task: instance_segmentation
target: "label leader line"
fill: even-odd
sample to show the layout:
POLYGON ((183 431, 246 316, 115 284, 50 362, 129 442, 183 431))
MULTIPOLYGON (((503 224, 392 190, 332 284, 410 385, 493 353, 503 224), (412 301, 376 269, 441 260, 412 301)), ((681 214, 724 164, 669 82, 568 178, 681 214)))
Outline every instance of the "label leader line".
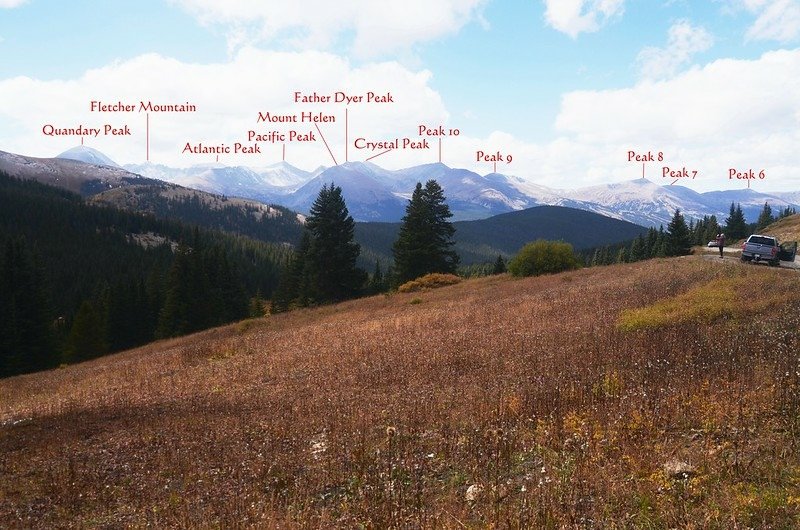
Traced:
POLYGON ((334 156, 323 134, 320 129, 318 124, 315 123, 315 126, 319 133, 335 165, 339 165, 334 156))

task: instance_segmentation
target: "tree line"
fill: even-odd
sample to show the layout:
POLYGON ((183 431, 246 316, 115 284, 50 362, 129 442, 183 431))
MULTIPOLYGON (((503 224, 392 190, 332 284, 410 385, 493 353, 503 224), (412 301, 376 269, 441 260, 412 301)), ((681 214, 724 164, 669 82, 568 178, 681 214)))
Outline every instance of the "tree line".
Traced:
POLYGON ((585 265, 590 266, 606 265, 617 263, 634 262, 652 258, 677 256, 690 254, 692 246, 705 246, 708 242, 716 240, 717 234, 724 233, 727 245, 762 230, 779 219, 796 214, 796 210, 788 206, 774 214, 769 203, 765 203, 755 223, 747 223, 740 204, 732 203, 724 225, 720 224, 715 214, 698 220, 691 219, 688 224, 680 210, 676 211, 666 229, 662 226, 658 228, 650 227, 647 232, 629 242, 589 249, 581 252, 581 257, 585 265))

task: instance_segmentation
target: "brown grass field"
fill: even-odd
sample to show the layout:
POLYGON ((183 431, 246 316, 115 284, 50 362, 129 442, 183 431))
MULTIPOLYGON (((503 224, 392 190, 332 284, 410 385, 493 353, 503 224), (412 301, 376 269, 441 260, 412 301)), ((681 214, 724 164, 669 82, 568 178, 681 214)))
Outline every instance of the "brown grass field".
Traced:
POLYGON ((590 269, 531 279, 484 278, 420 293, 394 294, 248 321, 65 368, 0 381, 0 527, 7 528, 199 527, 204 528, 797 528, 800 524, 800 275, 797 271, 740 265, 737 258, 718 260, 688 257, 590 269))

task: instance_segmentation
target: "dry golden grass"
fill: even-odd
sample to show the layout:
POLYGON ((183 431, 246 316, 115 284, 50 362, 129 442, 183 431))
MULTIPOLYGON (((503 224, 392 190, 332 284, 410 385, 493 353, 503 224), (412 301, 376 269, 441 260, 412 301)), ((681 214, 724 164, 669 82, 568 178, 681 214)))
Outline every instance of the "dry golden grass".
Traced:
POLYGON ((800 277, 798 272, 690 257, 576 271, 518 281, 502 276, 474 280, 422 294, 394 294, 240 323, 67 368, 0 381, 0 527, 280 527, 745 528, 791 528, 800 524, 800 316, 800 277), (691 303, 703 288, 716 282, 733 282, 742 290, 754 285, 753 299, 742 292, 734 316, 680 319, 655 328, 623 331, 616 325, 623 311, 676 300, 691 303), (774 304, 752 304, 767 295, 774 304), (421 295, 423 304, 408 303, 421 295))

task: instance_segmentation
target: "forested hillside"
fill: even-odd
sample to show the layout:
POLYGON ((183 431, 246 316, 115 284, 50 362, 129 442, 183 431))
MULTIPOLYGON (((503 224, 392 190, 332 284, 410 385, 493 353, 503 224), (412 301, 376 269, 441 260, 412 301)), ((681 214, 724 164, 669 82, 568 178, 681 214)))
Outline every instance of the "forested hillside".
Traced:
POLYGON ((0 173, 0 367, 0 375, 20 373, 84 359, 142 344, 157 338, 178 335, 246 317, 253 297, 270 295, 277 284, 279 271, 287 250, 283 247, 144 215, 84 203, 80 195, 30 181, 21 181, 0 173))
POLYGON ((302 225, 295 212, 281 206, 261 204, 256 201, 227 197, 190 189, 163 182, 147 179, 145 184, 132 183, 127 186, 107 190, 92 196, 87 201, 93 204, 106 205, 138 212, 152 214, 159 218, 176 220, 208 228, 234 233, 270 243, 285 243, 296 244, 301 239, 302 225))
MULTIPOLYGON (((519 211, 498 215, 487 219, 455 222, 455 249, 460 256, 462 264, 468 265, 478 263, 493 262, 499 254, 507 257, 514 254, 526 243, 537 239, 562 240, 571 244, 578 250, 632 240, 647 230, 643 227, 583 210, 556 206, 541 206, 519 211)), ((392 244, 397 239, 400 223, 357 223, 356 228, 356 239, 362 246, 362 254, 373 266, 376 260, 390 261, 392 244)))

